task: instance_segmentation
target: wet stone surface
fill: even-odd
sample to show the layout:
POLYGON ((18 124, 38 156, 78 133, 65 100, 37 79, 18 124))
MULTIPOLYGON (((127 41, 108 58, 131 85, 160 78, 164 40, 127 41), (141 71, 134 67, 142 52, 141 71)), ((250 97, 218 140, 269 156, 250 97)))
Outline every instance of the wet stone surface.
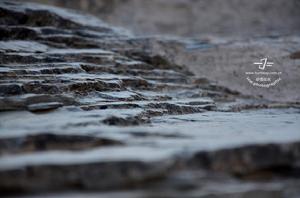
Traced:
MULTIPOLYGON (((86 197, 250 197, 258 195, 262 197, 295 197, 299 196, 300 124, 299 102, 276 102, 245 95, 226 87, 218 85, 205 78, 197 77, 184 66, 178 65, 170 58, 170 54, 163 56, 162 51, 156 53, 152 45, 165 39, 136 37, 124 30, 112 27, 93 17, 53 7, 9 1, 0 1, 0 8, 0 153, 0 195, 13 195, 31 197, 86 197)), ((167 39, 165 42, 171 45, 185 42, 167 39)), ((298 57, 296 52, 291 58, 298 57)))

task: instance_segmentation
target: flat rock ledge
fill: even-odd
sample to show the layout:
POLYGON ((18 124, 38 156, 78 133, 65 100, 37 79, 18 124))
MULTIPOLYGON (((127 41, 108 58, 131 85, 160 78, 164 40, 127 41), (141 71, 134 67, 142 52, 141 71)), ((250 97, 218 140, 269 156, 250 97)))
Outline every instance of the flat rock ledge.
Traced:
MULTIPOLYGON (((34 196, 59 197, 174 197, 297 197, 300 193, 300 168, 299 102, 276 102, 243 94, 210 81, 204 77, 195 76, 187 67, 172 58, 171 47, 192 45, 191 41, 172 38, 138 37, 122 29, 109 26, 97 18, 70 10, 36 4, 8 1, 0 1, 0 186, 0 195, 34 196)), ((295 53, 292 57, 297 59, 299 54, 295 53)))

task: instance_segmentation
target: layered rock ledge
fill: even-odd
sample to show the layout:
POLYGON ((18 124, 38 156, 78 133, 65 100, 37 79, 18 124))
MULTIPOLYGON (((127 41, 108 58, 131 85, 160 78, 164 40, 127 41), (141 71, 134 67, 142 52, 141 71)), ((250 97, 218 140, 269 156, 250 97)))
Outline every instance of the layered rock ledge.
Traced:
MULTIPOLYGON (((298 101, 280 102, 247 95, 211 81, 204 77, 197 76, 188 69, 195 63, 182 60, 178 53, 193 57, 193 52, 189 51, 189 47, 200 47, 196 41, 162 37, 138 37, 122 29, 109 26, 97 18, 70 10, 36 4, 8 1, 0 1, 0 187, 1 195, 22 195, 57 197, 92 196, 123 197, 251 197, 257 195, 264 197, 296 197, 299 193, 299 178, 300 142, 299 124, 300 114, 298 101)), ((287 45, 294 51, 300 40, 296 38, 295 43, 287 45)), ((291 57, 297 59, 299 55, 295 54, 291 57)))

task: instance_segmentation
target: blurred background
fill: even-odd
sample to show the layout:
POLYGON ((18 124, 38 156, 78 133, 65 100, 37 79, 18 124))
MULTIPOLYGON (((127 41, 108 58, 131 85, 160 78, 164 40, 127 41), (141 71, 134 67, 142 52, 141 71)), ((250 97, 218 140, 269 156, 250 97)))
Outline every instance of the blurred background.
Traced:
POLYGON ((37 2, 63 7, 75 9, 90 13, 99 17, 103 20, 110 24, 123 27, 132 31, 137 34, 145 35, 162 34, 189 37, 196 37, 204 35, 229 36, 229 37, 273 35, 294 34, 300 32, 300 0, 209 0, 75 0, 29 0, 37 2))

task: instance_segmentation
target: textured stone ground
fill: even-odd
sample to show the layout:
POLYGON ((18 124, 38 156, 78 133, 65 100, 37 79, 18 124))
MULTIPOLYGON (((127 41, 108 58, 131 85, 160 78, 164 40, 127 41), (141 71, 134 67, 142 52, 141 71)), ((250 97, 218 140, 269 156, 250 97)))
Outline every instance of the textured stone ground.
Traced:
MULTIPOLYGON (((0 187, 1 195, 33 196, 66 197, 215 197, 296 197, 299 192, 299 159, 300 155, 299 110, 299 103, 295 101, 284 102, 264 99, 239 93, 232 88, 218 85, 204 77, 199 78, 189 71, 187 63, 180 62, 181 53, 188 56, 190 47, 200 46, 196 41, 159 37, 137 37, 122 29, 111 27, 94 17, 54 7, 8 1, 0 1, 0 95, 0 187)), ((287 47, 293 50, 299 44, 296 38, 296 44, 287 47)))
POLYGON ((299 56, 300 42, 299 36, 300 30, 299 15, 300 4, 298 0, 250 0, 211 0, 207 1, 199 0, 153 0, 145 2, 144 0, 96 0, 80 0, 76 1, 52 0, 35 0, 33 1, 46 3, 64 7, 77 9, 94 14, 110 24, 126 28, 141 36, 162 35, 181 36, 194 39, 182 43, 173 41, 166 44, 166 41, 155 42, 155 52, 166 55, 180 65, 185 65, 197 75, 204 76, 210 80, 239 91, 245 94, 261 96, 270 100, 285 101, 300 101, 300 66, 299 56), (271 89, 265 89, 249 86, 244 73, 255 69, 253 63, 258 61, 262 58, 267 58, 274 63, 273 69, 282 72, 280 83, 271 89))

